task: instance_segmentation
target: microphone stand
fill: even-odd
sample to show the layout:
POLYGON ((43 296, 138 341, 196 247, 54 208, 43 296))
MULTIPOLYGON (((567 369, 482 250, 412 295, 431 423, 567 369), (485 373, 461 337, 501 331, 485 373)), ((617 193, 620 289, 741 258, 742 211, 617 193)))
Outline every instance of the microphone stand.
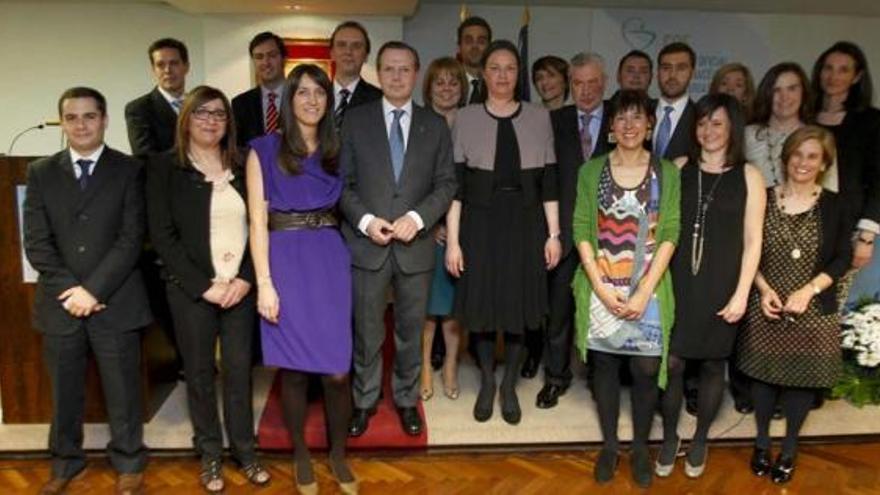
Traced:
POLYGON ((55 122, 47 122, 26 128, 14 136, 9 146, 6 155, 10 156, 15 145, 19 138, 33 130, 41 130, 49 126, 54 126, 59 125, 55 122))

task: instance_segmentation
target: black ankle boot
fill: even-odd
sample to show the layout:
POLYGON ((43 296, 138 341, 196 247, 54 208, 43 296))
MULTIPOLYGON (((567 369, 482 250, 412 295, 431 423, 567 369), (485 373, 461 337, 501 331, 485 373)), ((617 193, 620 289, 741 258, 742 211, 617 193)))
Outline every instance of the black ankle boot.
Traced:
POLYGON ((777 484, 783 484, 788 482, 792 479, 795 469, 795 465, 794 458, 790 457, 784 457, 780 453, 770 471, 771 480, 777 484))
POLYGON ((761 477, 765 476, 771 471, 771 458, 769 449, 766 449, 755 447, 750 462, 750 468, 755 475, 761 477))

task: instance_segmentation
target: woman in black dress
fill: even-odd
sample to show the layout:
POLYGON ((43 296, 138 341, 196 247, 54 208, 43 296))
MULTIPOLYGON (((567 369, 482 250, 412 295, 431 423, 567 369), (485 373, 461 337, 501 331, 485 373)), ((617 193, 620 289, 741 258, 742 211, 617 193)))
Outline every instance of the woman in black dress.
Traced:
POLYGON ((524 330, 538 329, 548 310, 547 272, 558 263, 561 251, 552 127, 547 109, 517 99, 517 76, 520 63, 516 47, 508 41, 498 40, 490 44, 481 62, 488 94, 486 104, 471 105, 459 110, 453 130, 454 154, 459 176, 459 192, 447 215, 447 268, 453 276, 460 277, 455 296, 454 314, 475 340, 482 384, 473 410, 476 421, 485 422, 492 416, 495 398, 494 354, 496 332, 504 332, 506 365, 500 390, 502 417, 509 424, 519 424, 521 411, 515 389, 519 370, 524 330))
POLYGON ((756 291, 750 296, 745 324, 737 341, 737 363, 741 371, 751 377, 757 433, 751 464, 752 471, 759 476, 770 474, 774 482, 783 483, 790 480, 794 473, 798 435, 818 392, 835 384, 841 373, 840 324, 837 300, 837 281, 849 268, 851 261, 850 225, 845 208, 849 199, 821 188, 821 175, 835 163, 834 139, 830 132, 818 126, 806 126, 794 132, 784 143, 782 154, 786 177, 783 183, 769 189, 764 226, 765 233, 758 273, 755 278, 756 291), (780 453, 771 467, 769 425, 776 401, 781 402, 786 422, 786 432, 780 453))
POLYGON ((671 263, 676 306, 676 318, 672 333, 668 366, 668 385, 663 397, 664 442, 654 470, 659 477, 669 476, 673 469, 680 440, 677 431, 683 396, 683 374, 686 361, 693 360, 698 367, 697 427, 690 445, 685 466, 686 475, 693 478, 701 476, 706 464, 708 432, 723 397, 726 359, 732 354, 739 321, 744 315, 748 296, 759 262, 766 195, 761 171, 745 162, 743 150, 743 117, 737 99, 725 94, 713 94, 702 97, 696 104, 695 146, 690 155, 677 161, 681 169, 681 241, 671 263))
POLYGON ((813 92, 815 96, 816 122, 833 133, 836 142, 840 194, 846 201, 852 227, 855 231, 852 266, 858 269, 868 264, 873 257, 875 236, 880 233, 880 111, 872 106, 873 83, 864 52, 856 45, 849 42, 837 42, 820 55, 813 68, 812 77, 813 92))

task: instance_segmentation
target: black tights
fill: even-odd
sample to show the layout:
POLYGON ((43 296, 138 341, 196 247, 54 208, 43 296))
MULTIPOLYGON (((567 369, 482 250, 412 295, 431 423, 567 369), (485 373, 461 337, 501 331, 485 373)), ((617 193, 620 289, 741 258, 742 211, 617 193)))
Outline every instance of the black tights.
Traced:
MULTIPOLYGON (((698 381, 697 425, 692 442, 703 444, 707 441, 709 429, 716 416, 723 398, 726 360, 722 359, 706 359, 698 362, 698 381)), ((677 430, 683 399, 685 359, 669 354, 668 359, 668 378, 667 387, 662 396, 662 405, 664 436, 664 442, 678 442, 677 430)))
POLYGON ((784 415, 786 419, 786 433, 782 443, 782 457, 793 459, 796 455, 799 432, 810 410, 817 392, 816 388, 805 388, 778 386, 757 380, 753 380, 751 389, 755 412, 757 432, 755 447, 769 450, 771 443, 769 431, 770 423, 777 401, 781 402, 784 415))
MULTIPOLYGON (((351 481, 353 477, 344 462, 348 427, 352 411, 349 375, 345 373, 336 375, 321 375, 324 397, 325 413, 331 466, 342 481, 351 481)), ((309 374, 292 370, 282 370, 281 381, 282 379, 281 399, 285 422, 293 444, 297 479, 302 484, 307 484, 314 480, 310 462, 310 455, 306 444, 304 428, 308 405, 307 394, 309 374)))
POLYGON ((607 353, 599 351, 591 351, 589 357, 594 369, 593 380, 593 388, 603 439, 603 449, 618 451, 619 443, 617 434, 620 409, 620 366, 627 361, 633 380, 631 391, 631 400, 633 431, 633 450, 646 449, 658 396, 657 377, 661 360, 659 357, 628 356, 607 353))

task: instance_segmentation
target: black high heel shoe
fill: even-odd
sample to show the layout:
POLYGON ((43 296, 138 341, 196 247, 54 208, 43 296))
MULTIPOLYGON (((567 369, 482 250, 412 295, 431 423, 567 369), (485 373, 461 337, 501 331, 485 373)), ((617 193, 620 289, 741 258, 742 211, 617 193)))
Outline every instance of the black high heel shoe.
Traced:
POLYGON ((793 458, 789 458, 783 457, 781 453, 777 458, 776 461, 772 467, 770 473, 772 481, 777 484, 783 484, 788 482, 792 479, 795 468, 795 463, 793 458))
POLYGON ((761 477, 766 476, 771 470, 771 458, 769 449, 764 449, 756 447, 755 446, 750 463, 750 468, 755 475, 761 477))

